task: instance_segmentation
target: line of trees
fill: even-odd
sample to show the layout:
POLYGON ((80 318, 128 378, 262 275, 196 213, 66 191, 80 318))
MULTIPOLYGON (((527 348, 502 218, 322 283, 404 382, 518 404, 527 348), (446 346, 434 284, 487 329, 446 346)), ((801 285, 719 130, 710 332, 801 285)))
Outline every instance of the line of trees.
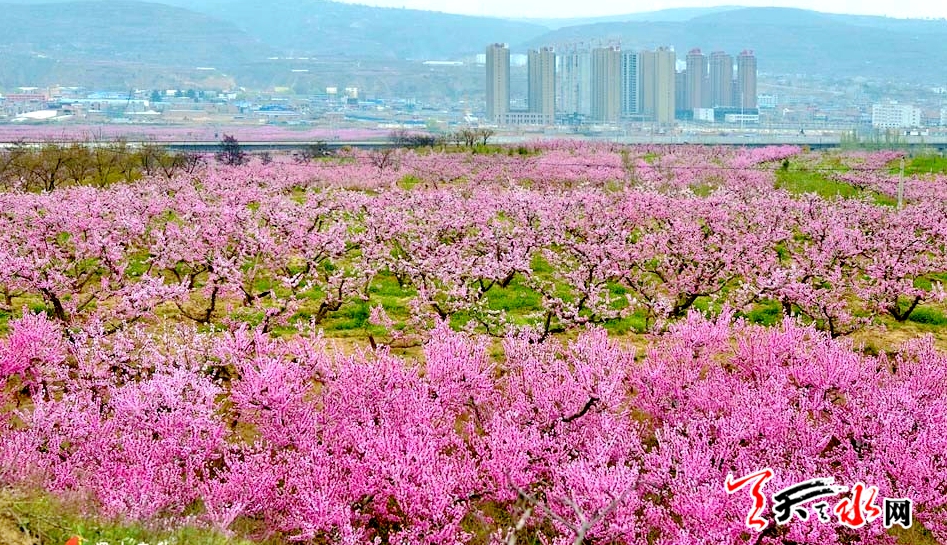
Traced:
MULTIPOLYGON (((81 185, 104 187, 117 182, 130 182, 148 176, 161 176, 169 179, 179 174, 192 174, 205 164, 206 158, 201 154, 189 152, 173 152, 159 144, 130 145, 122 140, 107 142, 48 142, 39 144, 20 142, 7 149, 0 149, 0 189, 16 189, 28 191, 52 191, 58 188, 81 185)), ((392 146, 400 148, 416 148, 454 145, 469 148, 486 145, 495 133, 492 129, 466 128, 438 136, 426 133, 412 133, 405 130, 394 131, 388 138, 392 146)), ((238 166, 248 163, 251 158, 234 136, 224 135, 214 156, 217 162, 227 165, 238 166)), ((332 151, 323 141, 294 152, 293 157, 297 163, 308 163, 318 158, 332 156, 332 151)), ((259 157, 265 165, 273 159, 268 153, 259 157)))
POLYGON ((486 146, 495 133, 494 129, 484 128, 464 128, 440 136, 427 133, 415 133, 402 129, 393 131, 389 136, 390 143, 396 147, 411 148, 432 147, 452 145, 471 148, 480 145, 486 146))
POLYGON ((19 143, 8 149, 0 150, 0 188, 33 191, 52 191, 60 187, 79 185, 88 185, 104 187, 117 182, 130 182, 145 176, 163 176, 169 179, 181 173, 193 174, 204 162, 200 154, 184 152, 172 152, 158 144, 147 144, 133 147, 122 141, 103 143, 76 142, 66 144, 51 142, 39 145, 19 143))

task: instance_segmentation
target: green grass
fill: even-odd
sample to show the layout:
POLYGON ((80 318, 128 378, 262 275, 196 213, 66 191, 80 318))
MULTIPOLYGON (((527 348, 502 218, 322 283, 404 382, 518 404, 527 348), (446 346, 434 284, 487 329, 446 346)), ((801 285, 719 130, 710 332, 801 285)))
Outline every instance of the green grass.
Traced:
MULTIPOLYGON (((921 155, 906 160, 905 167, 905 175, 926 174, 942 174, 947 172, 947 158, 937 155, 921 155)), ((891 170, 894 175, 900 171, 900 165, 896 164, 891 170)))
POLYGON ((411 190, 421 182, 421 180, 415 176, 411 175, 406 175, 398 181, 398 186, 402 189, 407 190, 411 190))
POLYGON ((795 195, 813 193, 827 199, 839 197, 844 198, 870 197, 877 205, 888 206, 895 206, 897 202, 896 198, 866 190, 860 189, 850 184, 830 179, 825 172, 818 171, 819 168, 831 171, 843 171, 849 169, 836 158, 828 157, 812 171, 810 167, 792 163, 788 169, 779 169, 775 171, 776 179, 775 189, 784 189, 795 195))
POLYGON ((690 186, 692 191, 695 196, 702 197, 707 197, 711 195, 719 186, 709 183, 703 183, 699 184, 690 186))
POLYGON ((520 145, 516 147, 510 147, 508 150, 508 154, 511 156, 536 156, 541 155, 542 152, 539 150, 531 150, 526 146, 520 145))
POLYGON ((875 203, 884 206, 893 207, 897 206, 897 201, 896 197, 892 197, 881 193, 878 193, 873 196, 875 203))
POLYGON ((843 159, 843 157, 837 154, 830 153, 826 153, 821 159, 818 165, 819 168, 830 169, 843 172, 850 171, 851 169, 847 163, 843 159))
POLYGON ((920 324, 940 326, 947 325, 947 316, 941 311, 933 307, 922 306, 915 308, 908 318, 909 321, 920 324))
MULTIPOLYGON (((46 496, 36 495, 30 496, 3 490, 0 494, 0 535, 10 541, 5 541, 3 545, 62 545, 73 536, 81 536, 85 545, 104 542, 113 545, 163 544, 170 545, 272 545, 289 542, 274 538, 264 541, 252 541, 190 526, 179 527, 173 530, 150 529, 141 525, 97 520, 91 517, 77 515, 69 505, 46 496)), ((901 545, 936 545, 937 542, 929 531, 916 521, 909 531, 896 526, 887 532, 896 538, 901 545)), ((477 519, 465 520, 464 528, 478 536, 474 543, 486 542, 491 526, 482 524, 477 519)), ((496 521, 510 519, 510 515, 500 509, 487 510, 496 521)), ((521 542, 527 544, 538 543, 537 535, 522 536, 521 542)))
POLYGON ((823 173, 810 171, 798 170, 791 168, 787 170, 776 170, 776 188, 786 190, 793 194, 799 195, 809 193, 814 193, 824 198, 833 198, 837 196, 848 198, 859 196, 861 191, 849 184, 828 179, 823 173))
POLYGON ((603 326, 611 335, 622 336, 638 334, 646 332, 648 329, 647 317, 645 311, 640 310, 625 318, 606 322, 603 326))
POLYGON ((776 301, 768 301, 755 305, 752 310, 744 314, 749 322, 767 326, 772 326, 781 323, 784 318, 783 310, 780 304, 776 301))
POLYGON ((141 277, 149 268, 147 261, 149 257, 146 252, 140 252, 136 254, 129 256, 129 263, 126 271, 129 276, 136 278, 141 277))
MULTIPOLYGON (((330 337, 352 338, 350 337, 367 338, 369 334, 376 338, 383 337, 386 331, 381 327, 371 324, 369 320, 372 308, 380 305, 397 326, 401 328, 410 317, 408 306, 409 299, 416 295, 416 290, 409 286, 401 287, 391 273, 379 273, 373 280, 368 289, 369 301, 358 300, 346 302, 338 311, 330 312, 319 326, 330 337)), ((308 300, 292 319, 296 323, 306 323, 315 315, 324 296, 318 289, 305 294, 308 300)), ((291 334, 295 332, 295 328, 278 329, 277 332, 291 334)))
POLYGON ((5 335, 9 330, 9 321, 21 317, 21 310, 25 308, 28 313, 51 313, 42 299, 33 295, 14 297, 12 309, 4 310, 0 309, 0 335, 5 335))
POLYGON ((542 298, 539 293, 523 285, 519 279, 515 279, 505 288, 495 286, 486 294, 489 308, 495 310, 504 310, 514 317, 542 311, 542 298))
POLYGON ((369 326, 369 318, 371 309, 368 302, 362 301, 357 302, 343 307, 333 315, 333 325, 336 330, 345 331, 364 329, 369 326))
POLYGON ((503 154, 507 151, 503 146, 499 145, 495 145, 489 144, 485 145, 481 144, 476 144, 471 148, 466 148, 473 154, 483 154, 492 155, 503 154))
POLYGON ((81 515, 75 507, 46 495, 36 494, 25 494, 3 489, 0 493, 0 531, 6 540, 15 540, 4 545, 62 545, 73 536, 81 537, 85 545, 103 542, 113 545, 136 545, 140 543, 155 545, 162 542, 168 545, 249 545, 253 542, 233 537, 228 537, 214 531, 188 526, 182 526, 171 531, 147 527, 139 524, 105 520, 86 515, 81 515), (14 537, 20 535, 23 539, 17 542, 14 537))

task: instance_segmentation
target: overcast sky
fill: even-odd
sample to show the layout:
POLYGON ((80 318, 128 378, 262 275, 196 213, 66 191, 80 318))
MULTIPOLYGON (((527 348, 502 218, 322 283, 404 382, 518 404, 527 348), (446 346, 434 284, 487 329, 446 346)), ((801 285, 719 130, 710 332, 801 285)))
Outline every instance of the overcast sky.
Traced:
POLYGON ((893 17, 930 18, 947 18, 947 3, 942 0, 744 0, 737 2, 702 2, 698 0, 651 0, 641 3, 624 0, 593 0, 584 2, 580 0, 340 0, 345 2, 380 6, 413 8, 476 15, 514 17, 549 18, 554 17, 585 17, 623 14, 677 7, 703 7, 717 5, 740 5, 796 7, 826 12, 880 15, 893 17))

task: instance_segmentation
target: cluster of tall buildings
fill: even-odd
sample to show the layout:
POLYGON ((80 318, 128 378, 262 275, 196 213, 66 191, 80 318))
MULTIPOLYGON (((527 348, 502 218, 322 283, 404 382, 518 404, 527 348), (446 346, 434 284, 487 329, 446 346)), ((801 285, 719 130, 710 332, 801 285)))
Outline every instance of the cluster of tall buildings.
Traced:
POLYGON ((677 71, 677 57, 672 49, 664 47, 651 51, 624 51, 615 46, 588 49, 575 46, 559 51, 549 47, 529 51, 527 56, 528 76, 528 110, 510 110, 510 52, 507 45, 496 43, 486 47, 487 120, 499 124, 550 124, 582 120, 598 123, 616 123, 622 120, 650 121, 659 124, 672 124, 675 119, 706 119, 714 110, 734 115, 755 113, 757 107, 756 58, 752 51, 743 51, 736 59, 723 52, 713 52, 709 57, 696 48, 687 54, 685 70, 677 71))

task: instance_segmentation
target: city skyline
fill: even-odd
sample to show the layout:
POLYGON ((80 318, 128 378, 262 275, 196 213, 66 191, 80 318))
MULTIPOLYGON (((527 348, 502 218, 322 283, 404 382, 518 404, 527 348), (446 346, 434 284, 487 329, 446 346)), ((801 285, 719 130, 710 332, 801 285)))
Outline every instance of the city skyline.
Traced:
POLYGON ((744 49, 736 56, 717 50, 706 56, 699 48, 690 49, 685 58, 683 70, 678 71, 676 53, 666 46, 653 50, 624 50, 619 46, 585 48, 576 43, 559 50, 549 46, 529 51, 527 58, 527 109, 511 109, 509 94, 504 97, 498 88, 507 94, 511 77, 508 45, 494 43, 486 47, 486 117, 488 121, 506 125, 543 125, 571 123, 584 119, 596 123, 612 124, 624 120, 648 120, 663 125, 672 124, 675 118, 714 121, 718 116, 755 123, 759 121, 757 97, 757 60, 752 50, 744 49))

